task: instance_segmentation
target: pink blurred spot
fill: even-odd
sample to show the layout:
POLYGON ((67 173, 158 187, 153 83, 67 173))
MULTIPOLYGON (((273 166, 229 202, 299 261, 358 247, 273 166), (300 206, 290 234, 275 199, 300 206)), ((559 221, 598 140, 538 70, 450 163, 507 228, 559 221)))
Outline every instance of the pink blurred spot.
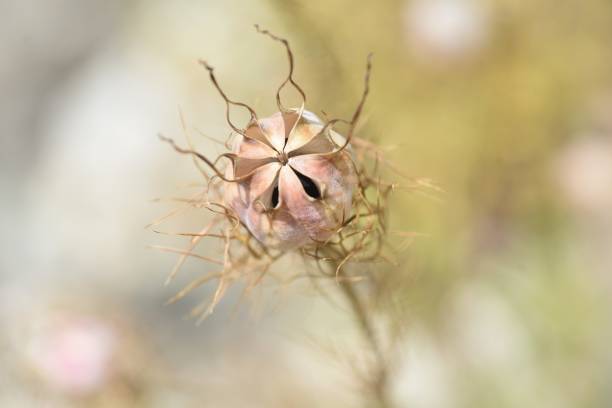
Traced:
POLYGON ((104 323, 90 318, 79 318, 75 319, 64 320, 45 329, 33 340, 31 354, 34 364, 45 380, 51 385, 63 391, 71 393, 89 393, 102 387, 108 379, 116 343, 116 335, 113 329, 104 323))

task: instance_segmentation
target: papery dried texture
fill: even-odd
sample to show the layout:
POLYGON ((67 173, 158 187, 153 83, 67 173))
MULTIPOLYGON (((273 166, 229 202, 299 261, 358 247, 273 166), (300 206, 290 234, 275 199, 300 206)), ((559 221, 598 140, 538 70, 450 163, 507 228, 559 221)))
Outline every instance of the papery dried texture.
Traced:
POLYGON ((226 169, 226 179, 242 179, 236 183, 226 183, 225 201, 254 236, 267 247, 286 250, 312 244, 325 242, 342 224, 350 216, 353 191, 358 181, 351 160, 350 149, 336 150, 346 141, 343 137, 324 125, 316 115, 308 111, 292 110, 285 113, 278 112, 271 116, 252 122, 242 136, 238 135, 233 148, 232 165, 226 169))
MULTIPOLYGON (((226 121, 233 131, 234 143, 229 152, 223 153, 213 160, 193 149, 180 147, 171 139, 159 135, 179 153, 192 155, 198 164, 203 163, 212 171, 210 175, 198 165, 206 181, 205 190, 184 201, 198 208, 206 208, 216 215, 203 229, 178 234, 191 237, 188 249, 160 248, 182 254, 170 276, 174 276, 187 257, 195 257, 222 266, 222 270, 212 272, 191 283, 170 300, 174 302, 210 280, 219 280, 211 302, 198 305, 191 314, 203 318, 210 314, 228 287, 238 279, 247 279, 247 291, 259 284, 264 276, 271 274, 270 267, 280 256, 292 249, 297 249, 306 257, 315 259, 324 276, 340 282, 352 278, 340 276, 341 267, 360 253, 366 261, 376 256, 384 228, 377 223, 384 219, 380 200, 389 188, 377 189, 374 202, 369 202, 365 190, 373 183, 364 172, 364 164, 352 157, 362 151, 353 135, 368 94, 372 54, 368 56, 361 98, 350 120, 335 118, 324 123, 314 114, 304 110, 307 96, 293 78, 293 56, 287 41, 259 28, 260 32, 283 44, 289 60, 289 73, 276 92, 278 112, 263 119, 247 104, 231 99, 222 89, 214 73, 214 68, 205 61, 199 61, 208 72, 211 82, 226 104, 226 121), (220 239, 223 244, 223 260, 209 258, 195 253, 195 247, 207 237, 220 239), (289 86, 302 97, 298 109, 287 109, 281 101, 280 92, 289 86), (231 120, 231 107, 245 109, 251 117, 245 129, 231 120), (325 272, 318 261, 329 258, 338 264, 331 273, 325 272), (347 125, 345 138, 331 129, 338 123, 347 125), (354 141, 358 148, 353 152, 351 145, 354 141), (228 166, 217 167, 222 161, 228 166), (222 231, 213 231, 220 226, 222 231)), ((275 276, 283 280, 296 278, 275 276)))

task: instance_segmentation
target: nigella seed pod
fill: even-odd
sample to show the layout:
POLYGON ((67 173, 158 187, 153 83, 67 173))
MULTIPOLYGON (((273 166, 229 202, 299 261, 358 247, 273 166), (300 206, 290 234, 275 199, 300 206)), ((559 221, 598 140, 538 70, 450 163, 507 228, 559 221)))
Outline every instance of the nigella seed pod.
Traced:
POLYGON ((286 250, 314 243, 324 243, 351 214, 352 196, 357 180, 346 139, 327 126, 312 112, 296 109, 284 113, 278 112, 269 117, 252 121, 242 136, 238 135, 233 148, 232 164, 226 170, 225 178, 241 180, 234 183, 226 183, 224 196, 226 205, 233 210, 241 221, 258 240, 268 247, 286 250), (338 146, 346 146, 340 152, 338 146))
POLYGON ((206 176, 214 191, 220 178, 222 200, 210 204, 223 207, 223 213, 234 221, 238 220, 261 244, 264 252, 269 248, 283 250, 310 247, 320 247, 328 243, 345 225, 353 214, 353 193, 359 181, 357 168, 352 156, 351 139, 369 91, 369 79, 372 57, 368 56, 364 92, 351 120, 334 119, 324 122, 313 113, 304 109, 306 98, 304 91, 293 79, 293 55, 287 41, 255 26, 258 31, 283 44, 286 50, 289 62, 289 74, 276 92, 278 111, 269 117, 259 118, 253 109, 245 103, 235 101, 229 98, 218 83, 213 67, 204 61, 199 61, 207 70, 212 83, 226 104, 226 121, 234 132, 235 139, 231 151, 223 154, 213 161, 193 150, 178 147, 172 139, 161 137, 181 153, 194 155, 205 163, 215 174, 215 179, 206 176), (289 109, 282 105, 280 95, 282 90, 289 85, 303 98, 300 108, 289 109), (246 127, 242 128, 233 123, 230 117, 230 106, 240 107, 247 110, 251 117, 246 127), (340 122, 349 126, 345 137, 333 130, 332 126, 340 122), (217 168, 217 164, 221 158, 230 159, 224 169, 217 168))
MULTIPOLYGON (((283 44, 289 61, 289 73, 276 92, 277 112, 261 119, 247 103, 231 100, 218 83, 213 67, 204 61, 199 61, 208 72, 211 82, 226 104, 226 122, 233 131, 233 145, 215 159, 211 159, 191 148, 181 148, 171 139, 159 136, 179 153, 193 155, 209 168, 197 165, 205 180, 205 188, 193 198, 179 200, 192 206, 209 210, 213 215, 205 227, 197 230, 177 233, 191 238, 187 249, 156 247, 162 250, 182 254, 167 280, 172 280, 188 257, 193 256, 221 267, 193 281, 168 302, 173 303, 194 289, 211 280, 217 280, 217 287, 209 305, 201 304, 191 312, 203 319, 210 314, 233 282, 245 278, 248 290, 258 285, 279 256, 296 249, 306 259, 314 259, 322 277, 333 277, 338 282, 362 278, 355 276, 343 276, 342 269, 348 262, 369 262, 379 259, 386 241, 386 218, 385 203, 395 184, 381 180, 377 173, 381 152, 373 145, 353 135, 368 95, 371 66, 371 53, 367 59, 363 92, 350 121, 337 118, 323 121, 306 109, 306 94, 293 78, 294 60, 288 41, 256 26, 257 31, 283 44), (195 253, 195 247, 211 238, 219 239, 223 245, 220 258, 195 253), (283 105, 280 94, 287 86, 301 96, 301 104, 291 110, 283 105), (247 110, 251 117, 244 128, 231 121, 231 107, 247 110), (341 135, 332 128, 339 123, 346 125, 346 132, 341 135), (320 260, 326 260, 330 270, 320 260)), ((174 212, 150 224, 154 225, 175 214, 174 212)), ((182 120, 187 141, 191 144, 187 130, 182 120)))

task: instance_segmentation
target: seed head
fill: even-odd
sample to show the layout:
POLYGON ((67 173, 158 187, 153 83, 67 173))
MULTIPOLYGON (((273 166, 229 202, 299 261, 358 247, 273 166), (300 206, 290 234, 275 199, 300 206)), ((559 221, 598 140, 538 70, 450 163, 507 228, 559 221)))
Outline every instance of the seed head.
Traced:
MULTIPOLYGON (((293 78, 293 54, 286 40, 256 26, 259 32, 283 44, 289 60, 289 73, 278 89, 276 95, 278 112, 261 119, 249 105, 230 99, 218 82, 212 66, 204 61, 199 61, 208 72, 211 81, 226 105, 226 120, 235 135, 227 152, 212 160, 197 151, 177 146, 172 139, 161 137, 180 153, 193 155, 206 181, 205 190, 184 201, 190 206, 209 209, 214 215, 212 221, 196 232, 177 233, 192 238, 187 249, 156 247, 162 250, 182 254, 169 278, 174 277, 187 257, 195 257, 219 266, 220 270, 210 272, 189 284, 168 302, 177 301, 194 289, 212 280, 219 282, 210 303, 197 306, 191 314, 203 318, 211 313, 232 283, 238 280, 246 280, 247 291, 259 284, 265 275, 272 274, 271 265, 290 250, 295 250, 307 260, 313 260, 321 277, 333 279, 337 282, 361 280, 363 276, 350 276, 341 272, 347 263, 380 261, 388 259, 381 253, 386 241, 386 199, 396 186, 381 180, 378 171, 381 149, 353 135, 369 92, 371 56, 367 59, 363 93, 350 120, 334 119, 323 121, 306 108, 306 94, 293 78), (194 252, 200 241, 215 237, 223 242, 223 258, 211 258, 194 252), (289 86, 302 97, 301 105, 288 109, 281 101, 281 91, 289 86), (248 111, 250 119, 244 127, 236 125, 230 117, 230 107, 238 107, 248 111), (346 124, 346 132, 342 135, 333 128, 338 123, 346 124), (200 162, 209 167, 213 174, 200 167, 200 162)), ((276 277, 288 281, 303 275, 299 273, 294 276, 276 277)), ((157 225, 167 217, 163 217, 151 225, 157 225)))
POLYGON ((327 240, 350 215, 353 191, 357 181, 349 150, 337 151, 338 147, 344 144, 345 139, 327 126, 312 112, 294 109, 284 113, 278 112, 271 116, 252 122, 244 134, 235 141, 232 165, 226 169, 226 178, 242 180, 235 183, 226 183, 224 196, 226 205, 235 211, 239 218, 259 241, 270 248, 289 249, 327 240))

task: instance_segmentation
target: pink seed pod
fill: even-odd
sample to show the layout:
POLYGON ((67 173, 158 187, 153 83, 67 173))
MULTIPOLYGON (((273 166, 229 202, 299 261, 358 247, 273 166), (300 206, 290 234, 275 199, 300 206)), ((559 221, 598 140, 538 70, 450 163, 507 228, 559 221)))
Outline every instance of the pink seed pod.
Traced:
POLYGON ((207 69, 211 81, 226 104, 226 121, 236 135, 231 152, 222 154, 214 161, 193 150, 180 148, 173 141, 160 135, 161 139, 169 143, 180 153, 194 155, 212 169, 218 179, 222 180, 222 204, 228 217, 236 219, 266 248, 278 249, 282 251, 326 244, 352 216, 353 194, 359 178, 353 160, 350 142, 368 94, 371 65, 371 53, 367 60, 364 91, 351 120, 332 119, 324 123, 314 113, 304 110, 306 96, 303 90, 293 79, 293 55, 287 41, 255 26, 258 31, 283 44, 286 50, 289 62, 289 74, 276 92, 278 112, 266 118, 259 118, 253 109, 246 104, 230 99, 220 86, 214 73, 214 68, 205 61, 199 61, 207 69), (289 84, 302 98, 301 108, 288 109, 282 105, 280 93, 289 84), (230 106, 239 107, 248 111, 251 117, 245 129, 234 124, 230 117, 230 106), (339 122, 349 126, 345 137, 335 132, 331 127, 339 122), (224 171, 215 165, 222 157, 231 161, 224 171))
MULTIPOLYGON (((369 262, 382 258, 381 252, 386 240, 386 218, 385 203, 396 184, 380 180, 378 173, 378 164, 381 153, 374 145, 354 136, 356 127, 368 96, 372 54, 368 54, 361 97, 350 119, 335 118, 323 121, 306 109, 306 94, 293 78, 294 60, 288 41, 256 26, 257 31, 284 45, 288 57, 289 73, 276 91, 277 113, 261 118, 248 104, 231 99, 219 84, 212 66, 202 59, 200 64, 207 70, 211 82, 225 103, 225 120, 233 132, 232 146, 226 145, 228 151, 212 159, 192 148, 182 148, 171 139, 160 135, 161 139, 171 145, 177 152, 194 156, 206 183, 204 192, 189 201, 198 208, 208 208, 214 215, 204 228, 177 234, 191 237, 187 250, 163 247, 158 249, 182 254, 168 279, 172 279, 190 255, 222 266, 222 271, 213 271, 190 284, 168 301, 173 304, 195 288, 211 280, 217 280, 217 288, 209 304, 203 304, 191 311, 202 320, 211 314, 230 285, 238 279, 244 279, 248 290, 259 284, 275 261, 286 252, 298 250, 304 259, 315 260, 321 277, 334 278, 337 282, 363 279, 357 276, 343 276, 342 269, 349 262, 369 262), (199 255, 193 251, 205 237, 218 238, 223 244, 223 259, 218 259, 199 255), (289 89, 302 98, 297 108, 289 108, 282 103, 280 94, 289 89), (245 109, 251 118, 243 128, 231 120, 232 108, 245 109), (342 136, 332 128, 339 122, 347 127, 342 136), (335 270, 329 271, 319 260, 326 260, 335 270), (200 167, 201 162, 209 168, 200 167)), ((167 216, 151 224, 156 225, 167 216)))
POLYGON ((226 184, 224 198, 226 205, 233 210, 241 221, 256 238, 267 247, 285 250, 324 242, 331 237, 350 216, 353 193, 357 180, 346 139, 327 126, 312 112, 294 109, 283 113, 278 112, 269 117, 252 121, 243 134, 238 136, 234 143, 232 164, 226 168, 225 178, 241 181, 226 184))

